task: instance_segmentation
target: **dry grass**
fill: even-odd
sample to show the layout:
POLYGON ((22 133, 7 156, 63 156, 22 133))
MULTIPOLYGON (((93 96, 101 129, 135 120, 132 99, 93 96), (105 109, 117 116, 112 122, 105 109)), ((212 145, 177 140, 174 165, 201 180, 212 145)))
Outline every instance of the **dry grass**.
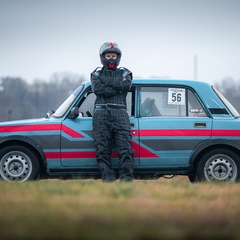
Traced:
POLYGON ((211 183, 191 184, 185 177, 177 177, 170 180, 161 179, 154 181, 135 181, 131 183, 102 183, 101 181, 89 180, 44 180, 36 182, 16 183, 11 183, 0 181, 0 239, 100 239, 104 240, 109 239, 141 239, 148 240, 159 239, 240 239, 239 227, 240 223, 240 191, 239 184, 233 183, 211 183))

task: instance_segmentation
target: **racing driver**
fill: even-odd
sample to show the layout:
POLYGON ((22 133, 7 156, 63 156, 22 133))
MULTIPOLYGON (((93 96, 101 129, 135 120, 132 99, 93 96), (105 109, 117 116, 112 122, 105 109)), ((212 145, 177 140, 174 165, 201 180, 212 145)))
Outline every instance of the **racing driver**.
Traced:
POLYGON ((101 62, 104 67, 95 69, 91 74, 92 89, 96 96, 95 107, 93 118, 93 129, 96 151, 96 158, 101 174, 103 182, 109 182, 116 181, 116 173, 111 164, 111 154, 114 145, 117 150, 119 158, 119 177, 120 181, 133 181, 133 168, 134 164, 133 151, 131 141, 131 131, 129 117, 127 111, 126 96, 131 87, 132 77, 132 72, 127 69, 122 67, 118 68, 121 58, 122 53, 116 42, 106 42, 101 47, 99 53, 101 62))

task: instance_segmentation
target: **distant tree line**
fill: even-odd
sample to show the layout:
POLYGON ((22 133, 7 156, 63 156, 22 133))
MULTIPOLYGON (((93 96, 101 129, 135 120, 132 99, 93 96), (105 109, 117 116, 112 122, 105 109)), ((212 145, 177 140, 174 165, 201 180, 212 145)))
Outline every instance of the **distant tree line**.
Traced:
MULTIPOLYGON (((49 110, 56 110, 59 105, 86 79, 70 74, 54 74, 49 81, 36 80, 32 83, 27 83, 23 78, 6 77, 0 78, 0 122, 4 121, 22 119, 44 117, 49 110)), ((231 78, 227 78, 214 85, 232 104, 238 111, 240 114, 240 81, 235 81, 231 78)))
POLYGON ((36 80, 32 83, 28 83, 23 79, 19 78, 9 77, 0 78, 0 122, 4 121, 22 119, 45 117, 46 113, 50 110, 56 110, 61 104, 85 79, 71 74, 54 74, 49 81, 36 80))

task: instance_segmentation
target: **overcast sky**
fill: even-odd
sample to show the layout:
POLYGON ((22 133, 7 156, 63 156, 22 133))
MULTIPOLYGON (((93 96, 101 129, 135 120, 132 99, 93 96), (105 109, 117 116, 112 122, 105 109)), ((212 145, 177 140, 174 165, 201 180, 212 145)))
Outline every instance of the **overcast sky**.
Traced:
POLYGON ((90 73, 97 67, 101 65, 99 59, 99 48, 104 42, 109 41, 117 42, 123 53, 120 65, 129 68, 133 73, 134 77, 166 77, 178 79, 193 79, 197 73, 197 79, 213 83, 218 82, 227 77, 240 81, 240 0, 127 0, 116 1, 108 0, 0 0, 0 77, 10 76, 21 77, 29 82, 35 79, 49 80, 55 72, 68 72, 89 78, 90 73), (194 71, 194 58, 197 66, 198 71, 194 71))

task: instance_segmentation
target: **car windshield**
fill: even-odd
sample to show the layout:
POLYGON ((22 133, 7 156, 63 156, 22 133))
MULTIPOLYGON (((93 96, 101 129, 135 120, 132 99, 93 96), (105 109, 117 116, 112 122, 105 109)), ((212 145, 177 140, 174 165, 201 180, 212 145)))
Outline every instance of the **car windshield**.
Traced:
POLYGON ((55 117, 62 117, 69 108, 76 98, 83 88, 83 85, 80 85, 69 97, 65 100, 55 112, 52 116, 55 117))
POLYGON ((239 113, 238 112, 232 105, 223 95, 222 93, 218 91, 214 86, 213 89, 219 97, 223 102, 228 109, 232 114, 234 117, 239 117, 239 113))

